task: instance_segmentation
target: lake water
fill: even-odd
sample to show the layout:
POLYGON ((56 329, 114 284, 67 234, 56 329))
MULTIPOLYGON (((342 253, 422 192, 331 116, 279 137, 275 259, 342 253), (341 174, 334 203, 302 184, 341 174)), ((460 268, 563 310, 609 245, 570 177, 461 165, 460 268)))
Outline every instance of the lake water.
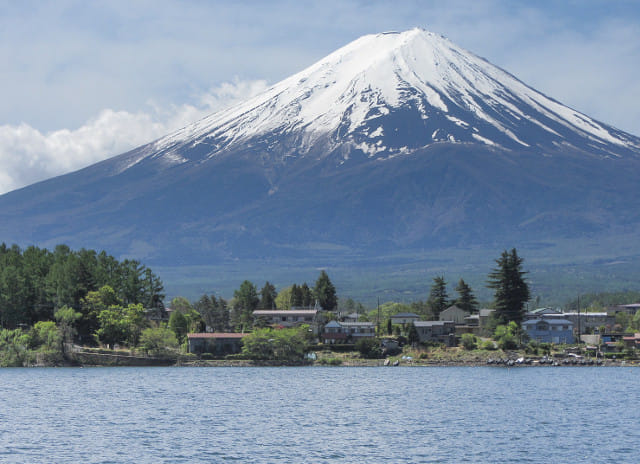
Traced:
POLYGON ((309 368, 96 368, 0 369, 0 463, 212 463, 229 461, 271 463, 394 463, 525 462, 548 463, 573 462, 604 463, 638 462, 640 454, 640 368, 566 367, 515 368, 463 367, 309 368))

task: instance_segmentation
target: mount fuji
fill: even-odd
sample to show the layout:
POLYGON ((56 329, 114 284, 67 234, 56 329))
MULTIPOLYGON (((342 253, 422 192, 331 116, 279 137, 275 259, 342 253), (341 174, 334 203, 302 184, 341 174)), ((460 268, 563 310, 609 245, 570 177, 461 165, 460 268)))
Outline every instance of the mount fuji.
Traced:
POLYGON ((116 256, 132 256, 153 264, 195 264, 269 260, 274 257, 329 261, 331 257, 402 256, 444 249, 492 249, 515 246, 550 246, 560 243, 583 243, 600 249, 598 256, 607 255, 604 243, 621 242, 640 227, 640 139, 582 114, 531 88, 512 75, 437 34, 415 29, 363 36, 245 102, 212 115, 163 138, 95 165, 0 196, 0 242, 51 246, 62 242, 74 247, 103 248, 116 256))

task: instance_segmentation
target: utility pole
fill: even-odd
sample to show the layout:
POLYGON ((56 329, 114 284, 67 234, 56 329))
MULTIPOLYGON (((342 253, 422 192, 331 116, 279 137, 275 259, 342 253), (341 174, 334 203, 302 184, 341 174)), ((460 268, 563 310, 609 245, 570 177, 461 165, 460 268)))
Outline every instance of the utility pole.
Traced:
POLYGON ((580 344, 581 340, 581 326, 580 307, 580 295, 578 295, 577 302, 578 325, 578 344, 580 344))

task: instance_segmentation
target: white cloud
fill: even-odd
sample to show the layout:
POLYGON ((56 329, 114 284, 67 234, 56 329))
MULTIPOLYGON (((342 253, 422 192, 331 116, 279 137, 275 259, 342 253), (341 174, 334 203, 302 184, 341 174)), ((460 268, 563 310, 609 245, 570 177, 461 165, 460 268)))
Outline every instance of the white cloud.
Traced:
POLYGON ((198 97, 195 103, 162 107, 152 102, 148 104, 149 110, 134 113, 105 109, 75 130, 64 129, 43 133, 27 124, 0 126, 0 194, 52 177, 73 171, 147 143, 232 104, 256 94, 266 88, 265 81, 237 81, 223 84, 198 97))

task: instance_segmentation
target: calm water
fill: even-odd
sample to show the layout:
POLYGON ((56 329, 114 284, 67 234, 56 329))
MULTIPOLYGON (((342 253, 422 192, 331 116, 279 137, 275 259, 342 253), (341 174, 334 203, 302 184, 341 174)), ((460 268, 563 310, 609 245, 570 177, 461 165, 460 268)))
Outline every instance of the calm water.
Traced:
POLYGON ((372 463, 483 462, 637 462, 640 455, 640 419, 637 411, 640 398, 640 369, 636 368, 384 368, 152 368, 0 369, 0 463, 210 463, 230 461, 247 462, 372 463))

